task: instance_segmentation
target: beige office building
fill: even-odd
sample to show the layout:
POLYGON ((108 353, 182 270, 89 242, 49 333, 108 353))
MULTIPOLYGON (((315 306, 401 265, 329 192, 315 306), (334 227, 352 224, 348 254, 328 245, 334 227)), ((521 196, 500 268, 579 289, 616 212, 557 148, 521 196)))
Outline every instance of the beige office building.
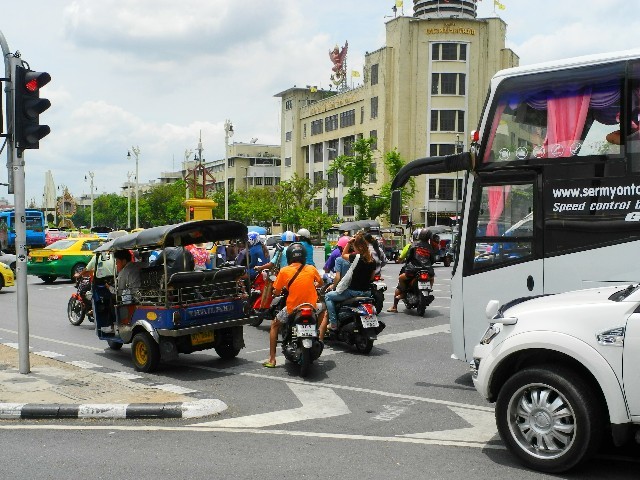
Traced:
MULTIPOLYGON (((317 206, 346 220, 354 219, 354 207, 343 203, 342 199, 347 189, 340 178, 328 178, 326 173, 333 159, 340 154, 350 154, 353 142, 358 138, 377 137, 377 143, 374 158, 377 174, 371 176, 368 188, 369 195, 377 195, 382 184, 391 181, 383 163, 385 154, 396 149, 406 162, 429 156, 450 154, 467 148, 471 131, 476 129, 492 75, 498 70, 518 65, 518 56, 505 46, 506 25, 499 17, 476 19, 476 1, 470 0, 413 0, 414 16, 399 16, 386 23, 386 46, 366 54, 361 86, 338 91, 292 88, 275 95, 282 98, 282 180, 288 180, 294 173, 313 180, 326 179, 329 185, 316 200, 317 206)), ((454 174, 417 177, 417 192, 411 204, 404 209, 415 223, 439 224, 446 223, 455 213, 463 192, 458 188, 462 181, 454 174)))

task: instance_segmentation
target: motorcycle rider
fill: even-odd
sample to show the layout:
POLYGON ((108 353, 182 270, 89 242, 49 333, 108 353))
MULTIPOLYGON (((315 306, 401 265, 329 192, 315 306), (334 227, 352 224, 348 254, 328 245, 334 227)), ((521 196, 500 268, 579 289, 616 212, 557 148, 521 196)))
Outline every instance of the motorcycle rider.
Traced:
POLYGON ((407 262, 399 276, 398 282, 398 286, 396 287, 393 306, 386 311, 392 313, 397 313, 397 307, 400 300, 404 297, 407 285, 413 280, 418 270, 423 269, 429 270, 429 279, 431 287, 433 289, 434 275, 434 271, 432 266, 435 256, 435 252, 431 243, 431 231, 427 228, 423 228, 418 233, 417 238, 417 242, 413 243, 409 249, 407 256, 407 262))
POLYGON ((376 263, 375 275, 380 275, 382 267, 387 264, 387 259, 385 255, 384 250, 379 244, 378 240, 370 233, 365 233, 364 237, 368 244, 369 250, 373 258, 376 263))
POLYGON ((276 367, 276 349, 278 332, 282 324, 298 305, 305 303, 317 305, 318 299, 316 287, 322 283, 318 270, 314 266, 306 265, 306 252, 303 244, 295 242, 288 246, 286 254, 288 265, 281 269, 273 285, 275 296, 280 295, 285 288, 287 292, 286 305, 271 322, 270 337, 269 360, 263 363, 263 367, 272 368, 276 367))
MULTIPOLYGON (((277 269, 279 269, 287 265, 287 259, 286 252, 289 246, 295 241, 296 237, 295 233, 291 231, 284 231, 281 236, 281 241, 283 245, 283 249, 280 255, 280 262, 277 269)), ((276 257, 279 254, 276 252, 271 259, 267 264, 261 266, 257 266, 256 269, 258 272, 269 269, 275 265, 276 257)))
POLYGON ((316 266, 313 259, 313 247, 310 240, 311 235, 308 229, 304 228, 300 228, 296 233, 297 237, 297 241, 303 245, 306 250, 306 265, 316 266))
POLYGON ((347 244, 343 251, 342 258, 352 263, 355 259, 357 253, 361 256, 353 272, 351 282, 346 290, 339 294, 336 290, 328 292, 325 296, 325 301, 327 312, 323 319, 320 327, 319 338, 322 340, 327 329, 333 330, 337 330, 337 312, 336 303, 358 296, 369 296, 370 283, 373 279, 376 266, 375 262, 370 254, 368 245, 362 233, 357 233, 347 244))
POLYGON ((261 266, 267 263, 267 259, 264 254, 262 246, 260 242, 260 237, 258 233, 254 231, 248 232, 249 252, 248 250, 249 262, 249 270, 250 280, 253 281, 258 273, 256 269, 257 266, 261 266))
POLYGON ((336 246, 333 251, 332 251, 323 268, 326 273, 329 273, 333 271, 336 263, 336 259, 341 256, 344 248, 351 238, 348 236, 341 236, 338 240, 336 246))

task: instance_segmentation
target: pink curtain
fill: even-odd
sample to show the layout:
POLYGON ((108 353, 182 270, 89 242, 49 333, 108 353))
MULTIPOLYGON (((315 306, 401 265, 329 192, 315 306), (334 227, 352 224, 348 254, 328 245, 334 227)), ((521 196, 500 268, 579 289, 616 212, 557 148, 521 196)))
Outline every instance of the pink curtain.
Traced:
POLYGON ((492 186, 488 187, 488 197, 489 217, 489 221, 486 228, 486 236, 499 236, 500 234, 498 227, 498 220, 501 216, 504 210, 504 207, 511 187, 508 185, 504 186, 492 186))
POLYGON ((548 98, 547 103, 548 114, 547 123, 547 136, 546 141, 547 157, 551 158, 568 157, 572 156, 571 149, 571 145, 575 142, 580 140, 589 108, 591 93, 590 89, 583 94, 569 95, 556 98, 548 98))

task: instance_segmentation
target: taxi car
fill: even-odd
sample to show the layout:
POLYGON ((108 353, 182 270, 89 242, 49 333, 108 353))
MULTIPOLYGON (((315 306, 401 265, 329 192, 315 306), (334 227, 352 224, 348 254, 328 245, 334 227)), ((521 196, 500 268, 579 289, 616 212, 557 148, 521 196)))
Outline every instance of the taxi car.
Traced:
POLYGON ((29 252, 27 267, 28 274, 37 276, 46 283, 52 283, 59 277, 72 279, 75 273, 82 271, 92 257, 92 251, 107 240, 96 237, 80 237, 78 238, 68 238, 59 240, 42 249, 34 249, 29 252))
POLYGON ((10 287, 15 285, 15 278, 12 269, 3 263, 0 263, 0 291, 4 287, 10 287))

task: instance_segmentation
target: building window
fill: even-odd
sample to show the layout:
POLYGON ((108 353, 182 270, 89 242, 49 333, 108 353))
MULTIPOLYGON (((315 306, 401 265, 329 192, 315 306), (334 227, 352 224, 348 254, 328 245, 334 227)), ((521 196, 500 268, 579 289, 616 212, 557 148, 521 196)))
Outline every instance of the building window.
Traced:
POLYGON ((285 133, 285 140, 286 142, 290 142, 292 138, 292 133, 293 132, 289 131, 285 133))
POLYGON ((338 202, 336 197, 331 197, 327 198, 327 209, 328 209, 327 213, 330 215, 337 215, 337 210, 338 202))
POLYGON ((323 161, 323 144, 321 143, 317 143, 313 145, 313 149, 314 163, 322 163, 323 161))
POLYGON ((432 43, 432 60, 437 61, 441 60, 446 61, 466 61, 467 55, 467 45, 463 43, 432 43))
POLYGON ((307 125, 305 122, 303 125, 303 138, 306 138, 307 136, 307 125))
POLYGON ((430 144, 430 156, 439 156, 450 155, 455 153, 455 144, 430 144))
POLYGON ((452 110, 431 110, 431 131, 456 132, 464 132, 464 117, 465 119, 464 111, 452 110))
POLYGON ((378 98, 377 96, 371 98, 371 119, 374 119, 378 117, 378 98))
POLYGON ((257 186, 262 186, 263 184, 263 178, 261 177, 255 177, 255 182, 253 183, 257 186))
POLYGON ((361 106, 360 109, 360 123, 361 125, 364 121, 364 119, 365 111, 364 106, 361 106))
POLYGON ((331 140, 327 142, 328 158, 330 160, 332 160, 337 157, 338 153, 338 140, 331 140))
POLYGON ((429 180, 429 199, 434 200, 436 199, 436 193, 438 196, 438 200, 454 200, 454 191, 455 179, 437 178, 439 179, 433 178, 429 180))
POLYGON ((313 182, 314 184, 321 183, 323 180, 323 171, 316 171, 314 172, 313 173, 313 182))
POLYGON ((378 139, 377 130, 371 130, 369 136, 371 138, 374 140, 372 144, 371 145, 371 150, 376 150, 377 148, 377 141, 378 139))
POLYGON ((285 101, 285 110, 291 110, 293 107, 293 101, 290 99, 289 99, 285 101))
POLYGON ((285 157, 285 161, 284 166, 287 167, 291 167, 291 159, 292 161, 291 157, 285 157))
POLYGON ((377 183, 377 164, 374 162, 372 162, 371 165, 371 171, 369 175, 369 183, 377 183))
POLYGON ((461 73, 432 73, 432 78, 431 91, 432 95, 436 95, 440 94, 447 95, 464 95, 466 90, 466 75, 461 73))
POLYGON ((352 205, 343 205, 343 216, 347 217, 350 216, 354 216, 354 206, 352 205))
POLYGON ((274 177, 274 183, 275 185, 279 185, 280 183, 280 179, 281 181, 280 177, 274 177))
POLYGON ((264 180, 264 185, 267 186, 272 186, 274 182, 273 181, 273 177, 265 177, 264 180))
POLYGON ((311 122, 311 135, 314 136, 312 135, 322 134, 323 132, 323 120, 321 119, 319 120, 315 120, 311 122))
POLYGON ((338 174, 335 170, 328 173, 327 178, 327 188, 336 188, 338 185, 338 174))
POLYGON ((338 128, 338 115, 336 114, 332 115, 325 118, 325 131, 327 132, 335 130, 338 128))
POLYGON ((342 128, 355 125, 355 109, 354 109, 346 111, 340 113, 340 127, 342 128))
POLYGON ((313 208, 317 210, 321 210, 322 208, 322 199, 315 199, 313 200, 314 206, 313 208))
POLYGON ((343 141, 343 154, 347 156, 352 156, 353 154, 353 144, 355 140, 354 136, 348 136, 350 137, 345 137, 343 141))
POLYGON ((371 66, 371 85, 377 85, 378 83, 378 75, 379 65, 375 64, 371 66))
POLYGON ((463 185, 463 181, 462 179, 458 179, 457 182, 457 186, 456 191, 457 195, 456 195, 458 200, 462 200, 463 198, 464 189, 463 185))

